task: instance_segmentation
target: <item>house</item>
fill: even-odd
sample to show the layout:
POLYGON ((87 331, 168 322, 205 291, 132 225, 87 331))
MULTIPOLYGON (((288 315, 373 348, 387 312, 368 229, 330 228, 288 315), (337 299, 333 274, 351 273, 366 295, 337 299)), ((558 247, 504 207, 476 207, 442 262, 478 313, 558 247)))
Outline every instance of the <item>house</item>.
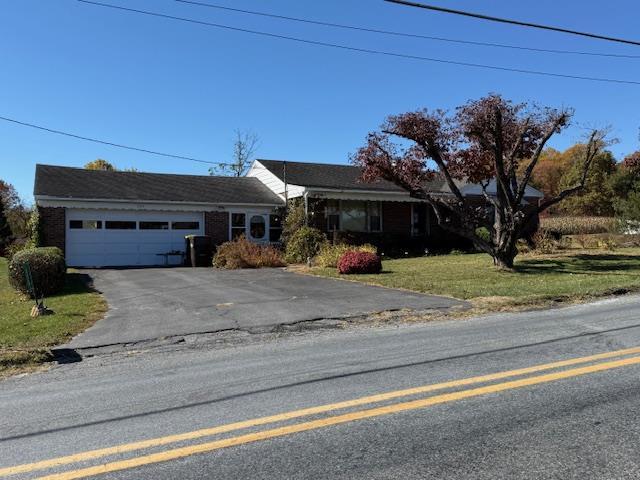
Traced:
MULTIPOLYGON (((43 165, 36 165, 34 195, 40 215, 42 244, 62 248, 70 266, 127 266, 164 264, 163 252, 184 251, 184 237, 191 234, 211 236, 215 246, 241 234, 256 242, 278 242, 282 229, 282 212, 286 202, 296 200, 303 202, 310 225, 348 241, 376 243, 383 248, 417 249, 440 244, 451 245, 462 240, 439 228, 430 207, 424 202, 411 198, 405 190, 388 181, 364 183, 359 180, 361 169, 354 166, 269 160, 256 160, 245 177, 223 177, 88 170, 77 168, 43 165)), ((428 186, 435 194, 451 195, 444 181, 434 181, 428 186)), ((460 183, 464 195, 479 197, 480 193, 475 185, 460 183)), ((524 197, 527 202, 537 202, 543 194, 531 188, 524 197)), ((172 263, 180 263, 180 257, 172 257, 172 263)))
MULTIPOLYGON (((355 243, 373 243, 385 251, 404 252, 410 250, 424 253, 425 247, 434 248, 468 247, 468 241, 446 231, 439 226, 433 209, 426 202, 410 197, 407 191, 391 182, 381 179, 373 183, 365 183, 360 180, 362 169, 356 166, 270 160, 258 159, 252 165, 246 176, 257 178, 284 200, 302 199, 310 224, 331 236, 337 232, 340 239, 355 243)), ((462 194, 483 204, 486 202, 479 185, 455 181, 462 194)), ((427 184, 427 190, 436 195, 452 196, 445 179, 435 179, 427 184)), ((544 194, 531 187, 526 187, 524 199, 525 203, 537 204, 544 194)), ((495 195, 497 185, 493 182, 487 186, 487 193, 495 195)))
MULTIPOLYGON (((34 196, 40 215, 42 243, 47 246, 56 246, 64 251, 68 266, 119 266, 164 264, 164 258, 157 254, 185 250, 185 235, 209 235, 216 245, 222 243, 241 230, 250 238, 261 241, 269 238, 271 228, 278 229, 281 222, 275 210, 283 205, 282 199, 268 188, 258 179, 250 177, 220 177, 90 170, 46 165, 36 165, 34 196)), ((180 257, 171 257, 174 263, 180 263, 180 257)))

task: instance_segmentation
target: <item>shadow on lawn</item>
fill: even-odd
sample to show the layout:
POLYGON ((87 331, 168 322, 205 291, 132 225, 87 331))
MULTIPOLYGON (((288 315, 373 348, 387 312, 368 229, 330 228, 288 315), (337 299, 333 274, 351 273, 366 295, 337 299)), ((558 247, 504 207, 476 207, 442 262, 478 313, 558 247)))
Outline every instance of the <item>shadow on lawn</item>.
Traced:
POLYGON ((560 258, 532 259, 519 260, 514 269, 517 273, 532 274, 547 274, 551 272, 558 273, 587 274, 591 275, 596 274, 619 273, 635 270, 640 271, 640 256, 629 255, 603 254, 577 254, 560 258))

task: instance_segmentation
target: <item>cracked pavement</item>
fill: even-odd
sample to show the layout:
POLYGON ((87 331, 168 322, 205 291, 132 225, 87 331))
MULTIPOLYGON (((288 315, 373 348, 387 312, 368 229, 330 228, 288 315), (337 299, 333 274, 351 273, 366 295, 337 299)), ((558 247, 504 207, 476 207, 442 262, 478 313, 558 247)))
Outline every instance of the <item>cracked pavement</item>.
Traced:
POLYGON ((335 321, 376 313, 402 310, 415 311, 444 311, 454 308, 468 308, 468 303, 456 299, 293 273, 282 269, 237 270, 231 271, 206 268, 149 268, 145 269, 122 269, 84 270, 92 278, 96 289, 103 293, 109 305, 109 311, 103 319, 61 348, 74 350, 157 341, 190 335, 234 331, 254 333, 270 332, 308 322, 319 321, 335 321))

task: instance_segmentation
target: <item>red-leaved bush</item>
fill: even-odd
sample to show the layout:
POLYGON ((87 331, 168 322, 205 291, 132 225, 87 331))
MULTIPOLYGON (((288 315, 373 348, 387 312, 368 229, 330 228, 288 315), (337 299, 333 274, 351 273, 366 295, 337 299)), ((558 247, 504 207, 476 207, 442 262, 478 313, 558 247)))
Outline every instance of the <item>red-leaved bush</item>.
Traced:
POLYGON ((344 253, 339 259, 337 267, 340 274, 376 274, 381 272, 382 268, 381 260, 379 256, 371 252, 350 250, 344 253))

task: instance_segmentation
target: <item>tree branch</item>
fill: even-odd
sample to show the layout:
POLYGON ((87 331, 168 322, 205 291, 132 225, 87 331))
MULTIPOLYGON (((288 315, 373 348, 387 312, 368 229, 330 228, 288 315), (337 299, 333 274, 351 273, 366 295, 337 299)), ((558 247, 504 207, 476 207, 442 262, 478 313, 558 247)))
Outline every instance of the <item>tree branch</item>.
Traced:
POLYGON ((557 116, 545 133, 536 149, 521 181, 516 198, 515 199, 517 204, 520 204, 524 196, 525 190, 529 182, 534 169, 545 146, 549 139, 550 139, 560 126, 566 123, 568 114, 563 112, 557 116))
POLYGON ((591 164, 599 152, 602 141, 602 133, 598 130, 593 130, 588 141, 581 173, 580 182, 576 185, 561 192, 556 196, 540 203, 536 212, 540 213, 563 200, 565 198, 582 190, 585 186, 591 164))
POLYGON ((518 152, 523 143, 524 138, 528 131, 530 124, 531 118, 529 115, 525 120, 523 125, 520 131, 519 130, 518 138, 508 157, 509 159, 509 175, 513 192, 518 192, 518 185, 516 171, 515 159, 518 152))
POLYGON ((443 158, 442 153, 439 148, 428 143, 421 142, 403 135, 398 132, 393 130, 383 129, 382 132, 388 134, 413 141, 421 147, 436 164, 445 178, 448 186, 451 191, 462 204, 465 204, 465 199, 453 179, 443 158))

